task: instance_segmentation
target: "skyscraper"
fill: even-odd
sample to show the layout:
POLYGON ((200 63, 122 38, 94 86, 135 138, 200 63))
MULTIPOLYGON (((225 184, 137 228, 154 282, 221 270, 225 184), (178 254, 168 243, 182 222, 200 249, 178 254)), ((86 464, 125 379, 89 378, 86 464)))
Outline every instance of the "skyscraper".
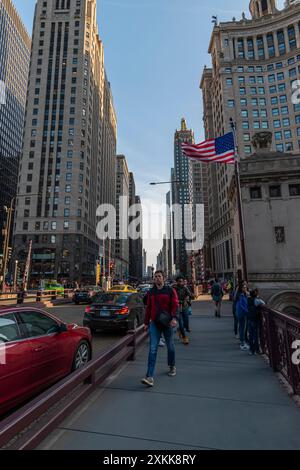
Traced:
MULTIPOLYGON (((184 227, 191 222, 186 220, 184 208, 185 205, 193 204, 193 162, 183 155, 181 146, 183 142, 194 144, 194 134, 192 130, 187 129, 186 119, 181 119, 181 130, 176 130, 174 138, 174 176, 172 185, 174 194, 173 203, 181 206, 182 224, 182 239, 175 239, 175 263, 177 272, 186 275, 190 275, 190 268, 188 254, 186 248, 186 240, 184 227)), ((181 225, 177 219, 177 225, 181 225)))
MULTIPOLYGON (((22 140, 24 125, 24 120, 30 56, 31 40, 11 0, 0 0, 0 166, 3 183, 0 188, 0 199, 1 209, 4 206, 10 206, 12 198, 16 195, 16 190, 18 179, 18 173, 20 153, 22 148, 22 140)), ((5 214, 2 209, 0 212, 0 251, 2 254, 3 238, 2 232, 5 222, 5 214)))
MULTIPOLYGON (((273 133, 272 149, 281 152, 299 152, 300 142, 300 104, 291 98, 294 93, 293 82, 300 77, 298 64, 300 60, 300 6, 298 2, 287 1, 285 8, 281 11, 277 10, 275 0, 251 0, 250 5, 251 20, 244 15, 238 20, 216 24, 213 30, 209 46, 212 62, 212 68, 204 68, 200 86, 203 93, 205 134, 207 138, 217 137, 230 131, 230 117, 237 123, 237 142, 241 159, 249 157, 253 152, 252 138, 254 133, 267 130, 273 133)), ((234 232, 233 216, 228 200, 228 193, 233 174, 232 166, 209 164, 208 169, 209 246, 211 254, 211 271, 219 275, 232 276, 240 262, 241 251, 234 249, 233 237, 238 238, 239 234, 234 232)))
POLYGON ((129 272, 129 249, 128 226, 128 221, 127 217, 129 209, 130 191, 129 192, 130 183, 130 179, 128 167, 125 155, 117 155, 116 162, 116 237, 115 248, 116 266, 116 276, 120 279, 128 278, 129 272))
POLYGON ((116 119, 110 86, 105 73, 103 45, 99 36, 96 15, 96 0, 66 0, 46 1, 38 0, 36 5, 33 30, 33 37, 24 138, 18 193, 27 197, 18 197, 14 239, 17 258, 23 263, 28 242, 33 240, 33 260, 31 274, 33 279, 48 278, 94 282, 96 261, 99 255, 100 242, 96 234, 96 209, 102 203, 115 204, 116 119))
MULTIPOLYGON (((140 238, 136 239, 129 238, 129 273, 130 277, 134 280, 139 280, 143 277, 142 256, 143 249, 142 234, 142 224, 138 224, 137 230, 140 232, 140 238)), ((140 196, 136 195, 136 189, 134 177, 133 172, 129 172, 129 206, 137 206, 139 209, 139 213, 142 218, 142 209, 140 196)), ((136 217, 129 217, 129 223, 133 222, 133 224, 136 217)))

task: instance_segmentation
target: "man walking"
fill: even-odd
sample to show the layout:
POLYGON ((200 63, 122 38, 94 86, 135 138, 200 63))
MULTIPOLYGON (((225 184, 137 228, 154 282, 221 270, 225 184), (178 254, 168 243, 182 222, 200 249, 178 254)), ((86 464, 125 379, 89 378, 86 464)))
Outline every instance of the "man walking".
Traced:
POLYGON ((146 376, 141 382, 149 387, 154 387, 154 374, 159 344, 162 333, 166 342, 168 353, 168 362, 169 370, 168 375, 173 378, 176 374, 175 359, 175 350, 173 332, 173 328, 177 326, 178 297, 175 291, 170 287, 165 285, 165 278, 162 271, 157 271, 154 275, 154 287, 147 293, 147 306, 145 316, 145 322, 144 327, 145 331, 149 331, 150 337, 150 347, 148 359, 148 368, 146 376))
POLYGON ((215 304, 215 317, 220 318, 221 316, 221 306, 224 293, 221 285, 218 279, 219 278, 216 278, 211 290, 211 295, 213 300, 215 304))
POLYGON ((176 292, 178 297, 179 303, 179 334, 183 344, 188 345, 189 343, 189 339, 186 335, 186 333, 189 329, 189 323, 188 312, 189 304, 188 304, 191 294, 188 288, 184 284, 184 278, 179 276, 176 280, 177 284, 173 287, 176 292))

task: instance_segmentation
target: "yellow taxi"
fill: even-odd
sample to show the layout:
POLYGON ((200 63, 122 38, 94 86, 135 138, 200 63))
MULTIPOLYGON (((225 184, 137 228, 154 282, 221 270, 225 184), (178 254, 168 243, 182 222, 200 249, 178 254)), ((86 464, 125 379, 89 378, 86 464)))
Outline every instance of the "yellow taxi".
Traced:
POLYGON ((137 290, 133 287, 129 285, 116 285, 109 289, 109 292, 122 292, 133 293, 137 293, 137 290))

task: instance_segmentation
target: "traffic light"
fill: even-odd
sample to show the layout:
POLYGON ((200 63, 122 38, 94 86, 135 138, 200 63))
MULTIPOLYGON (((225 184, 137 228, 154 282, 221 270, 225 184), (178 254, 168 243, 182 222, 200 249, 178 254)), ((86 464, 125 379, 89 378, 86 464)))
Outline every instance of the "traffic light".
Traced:
POLYGON ((8 247, 8 261, 11 259, 12 255, 12 247, 8 247))
POLYGON ((101 276, 101 269, 100 264, 101 263, 97 262, 96 269, 96 284, 97 286, 100 282, 101 276))

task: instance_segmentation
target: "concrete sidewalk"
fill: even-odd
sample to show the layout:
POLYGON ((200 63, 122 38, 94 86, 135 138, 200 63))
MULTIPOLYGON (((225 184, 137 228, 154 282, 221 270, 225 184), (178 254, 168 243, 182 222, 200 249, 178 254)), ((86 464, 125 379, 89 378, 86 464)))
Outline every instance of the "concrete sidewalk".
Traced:
POLYGON ((231 303, 224 303, 225 316, 216 320, 212 315, 213 309, 211 303, 203 301, 194 303, 194 313, 191 323, 192 332, 190 346, 184 346, 176 339, 177 366, 178 374, 174 379, 167 376, 166 357, 166 348, 160 348, 159 352, 154 389, 145 388, 140 382, 146 371, 148 343, 138 351, 137 361, 126 365, 102 387, 83 403, 81 409, 68 419, 43 442, 38 449, 91 450, 130 450, 238 449, 300 449, 300 410, 287 394, 270 368, 260 356, 253 357, 240 350, 238 341, 234 338, 232 330, 231 303))

